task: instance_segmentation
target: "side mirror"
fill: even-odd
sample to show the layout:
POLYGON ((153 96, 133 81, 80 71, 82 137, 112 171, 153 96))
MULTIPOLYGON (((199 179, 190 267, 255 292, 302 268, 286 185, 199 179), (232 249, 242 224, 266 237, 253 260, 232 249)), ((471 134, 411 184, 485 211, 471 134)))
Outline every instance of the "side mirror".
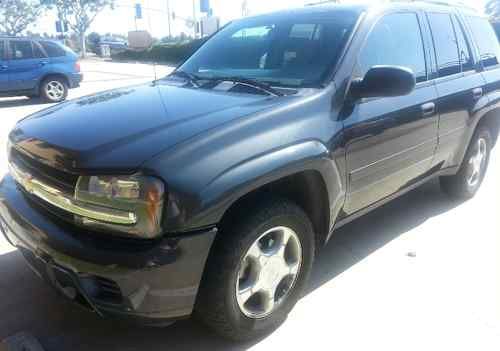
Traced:
POLYGON ((374 66, 366 74, 364 78, 354 81, 351 90, 351 94, 355 99, 376 97, 394 97, 407 95, 413 91, 416 85, 416 79, 414 74, 411 69, 395 66, 374 66))

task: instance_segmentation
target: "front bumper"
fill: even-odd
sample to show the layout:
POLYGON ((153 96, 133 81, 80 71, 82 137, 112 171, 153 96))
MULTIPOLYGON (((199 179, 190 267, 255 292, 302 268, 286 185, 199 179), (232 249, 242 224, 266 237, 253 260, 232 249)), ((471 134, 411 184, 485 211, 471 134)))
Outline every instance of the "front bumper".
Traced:
POLYGON ((189 316, 192 312, 207 257, 216 234, 216 229, 207 230, 159 240, 154 242, 109 237, 104 234, 87 233, 61 220, 57 220, 41 209, 17 187, 11 176, 7 175, 0 183, 0 229, 11 244, 18 248, 34 271, 47 281, 65 296, 87 307, 103 316, 115 316, 135 320, 145 324, 158 325, 189 316))

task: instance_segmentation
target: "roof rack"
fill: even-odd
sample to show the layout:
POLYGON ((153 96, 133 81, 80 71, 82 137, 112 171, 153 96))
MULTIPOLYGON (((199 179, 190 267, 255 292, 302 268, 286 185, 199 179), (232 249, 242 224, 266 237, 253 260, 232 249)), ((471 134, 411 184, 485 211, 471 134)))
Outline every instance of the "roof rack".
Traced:
POLYGON ((396 1, 407 2, 418 2, 431 4, 444 6, 455 7, 460 7, 475 11, 477 11, 477 9, 469 5, 462 1, 450 2, 443 0, 398 0, 396 1))
POLYGON ((305 7, 312 6, 322 5, 329 4, 339 4, 330 0, 316 0, 318 1, 310 0, 313 2, 307 3, 304 5, 305 7))

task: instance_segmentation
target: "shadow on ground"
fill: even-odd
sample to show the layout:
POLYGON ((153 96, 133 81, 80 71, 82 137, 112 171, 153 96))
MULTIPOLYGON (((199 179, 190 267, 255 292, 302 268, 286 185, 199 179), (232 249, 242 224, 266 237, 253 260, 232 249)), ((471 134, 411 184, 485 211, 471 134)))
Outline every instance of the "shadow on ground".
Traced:
MULTIPOLYGON (((65 301, 60 301, 56 294, 33 274, 27 267, 19 253, 14 252, 0 256, 0 340, 10 335, 23 331, 31 333, 37 337, 48 351, 111 350, 206 350, 245 350, 252 345, 229 343, 213 335, 191 320, 179 322, 167 328, 157 329, 138 327, 123 324, 116 321, 102 320, 65 301)), ((372 253, 411 229, 420 225, 429 219, 452 209, 460 204, 451 201, 440 192, 438 183, 434 182, 424 186, 340 229, 318 258, 313 271, 309 292, 318 288, 372 253), (347 249, 350 255, 344 255, 347 249)))
POLYGON ((42 105, 46 104, 42 99, 38 98, 24 98, 20 97, 22 98, 13 98, 3 99, 3 97, 0 101, 0 109, 4 108, 8 108, 25 106, 42 105))

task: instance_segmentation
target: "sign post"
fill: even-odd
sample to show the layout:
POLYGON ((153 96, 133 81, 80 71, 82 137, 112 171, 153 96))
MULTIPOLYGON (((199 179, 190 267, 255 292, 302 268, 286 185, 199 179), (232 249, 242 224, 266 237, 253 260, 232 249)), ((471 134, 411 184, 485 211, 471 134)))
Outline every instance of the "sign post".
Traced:
POLYGON ((142 19, 142 8, 141 4, 137 3, 135 6, 135 26, 136 32, 138 29, 137 24, 137 20, 140 19, 142 19))

